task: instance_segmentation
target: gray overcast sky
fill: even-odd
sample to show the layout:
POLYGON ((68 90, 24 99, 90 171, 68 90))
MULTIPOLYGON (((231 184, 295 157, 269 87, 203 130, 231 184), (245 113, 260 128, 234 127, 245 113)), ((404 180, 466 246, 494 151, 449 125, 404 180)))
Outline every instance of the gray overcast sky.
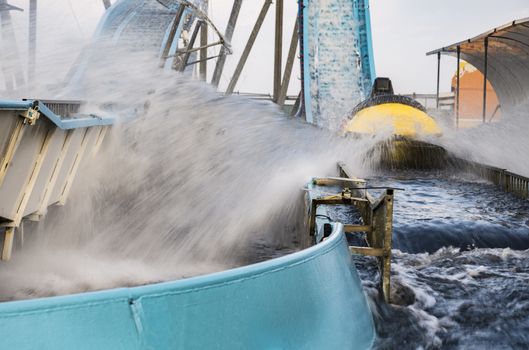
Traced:
MULTIPOLYGON (((425 53, 432 50, 473 36, 516 19, 529 17, 529 0, 445 0, 441 1, 425 0, 370 0, 376 75, 391 77, 398 93, 435 93, 437 63, 435 57, 426 57, 425 53)), ((271 91, 273 30, 273 20, 274 8, 273 5, 256 44, 256 50, 250 58, 238 86, 241 91, 255 91, 257 81, 261 91, 271 91)), ((234 38, 234 48, 240 53, 263 1, 245 0, 241 14, 239 28, 234 38)), ((210 0, 212 15, 223 29, 229 13, 232 0, 210 0)), ((455 59, 443 56, 442 63, 441 91, 450 91, 450 80, 455 71, 455 59)), ((297 12, 296 0, 285 0, 285 17, 293 18, 297 12)), ((285 29, 284 49, 286 52, 292 25, 288 19, 285 29)), ((295 95, 298 84, 293 81, 289 92, 295 95)), ((228 70, 235 64, 232 59, 228 64, 228 70)), ((295 70, 294 80, 299 74, 299 70, 295 70)))
MULTIPOLYGON (((427 51, 471 37, 492 28, 520 18, 529 17, 529 0, 371 0, 371 14, 376 68, 378 76, 388 76, 392 78, 397 92, 435 92, 436 58, 424 56, 427 51)), ((87 43, 103 11, 102 0, 39 0, 39 70, 52 76, 56 73, 50 67, 55 64, 57 70, 64 71, 80 48, 87 43)), ((258 92, 270 92, 272 87, 273 33, 273 4, 236 90, 258 92)), ((236 55, 229 58, 221 86, 225 86, 243 48, 264 0, 244 0, 233 44, 236 55)), ((211 16, 219 28, 224 31, 233 0, 209 0, 211 16)), ((297 7, 297 0, 285 0, 284 52, 287 52, 297 7)), ((455 70, 455 59, 443 58, 442 75, 442 91, 448 91, 450 79, 455 70)), ((15 13, 13 15, 17 32, 23 43, 26 33, 26 13, 15 13)), ((299 68, 296 64, 289 92, 295 95, 299 90, 299 68)), ((26 8, 28 0, 10 0, 15 5, 26 8)), ((23 52, 26 46, 21 43, 20 47, 23 52)), ((210 62, 211 71, 215 62, 210 62)))
MULTIPOLYGON (((398 92, 435 92, 437 62, 433 56, 425 57, 426 52, 466 39, 516 19, 529 17, 529 0, 445 0, 441 1, 423 0, 371 0, 372 27, 377 75, 391 77, 398 92)), ((442 58, 442 91, 449 91, 450 77, 455 73, 456 60, 450 57, 442 58)))

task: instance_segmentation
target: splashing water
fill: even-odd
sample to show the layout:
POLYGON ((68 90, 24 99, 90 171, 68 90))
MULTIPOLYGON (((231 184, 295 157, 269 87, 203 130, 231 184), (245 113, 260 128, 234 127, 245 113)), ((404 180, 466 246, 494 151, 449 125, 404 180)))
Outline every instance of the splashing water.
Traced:
POLYGON ((361 164, 359 154, 350 150, 365 148, 360 142, 338 137, 334 134, 285 117, 271 103, 259 103, 237 97, 222 97, 205 85, 143 65, 135 74, 119 76, 115 71, 107 85, 102 77, 108 73, 106 69, 90 76, 101 78, 95 90, 91 91, 91 102, 118 101, 112 108, 123 118, 113 129, 111 138, 97 158, 87 161, 74 185, 74 190, 65 207, 52 209, 46 220, 33 228, 27 227, 26 232, 29 241, 9 265, 0 265, 0 295, 4 299, 51 295, 155 282, 220 270, 240 265, 247 256, 246 247, 259 240, 270 246, 296 248, 299 238, 302 215, 302 187, 315 174, 334 174, 337 160, 346 160, 350 165, 361 164))

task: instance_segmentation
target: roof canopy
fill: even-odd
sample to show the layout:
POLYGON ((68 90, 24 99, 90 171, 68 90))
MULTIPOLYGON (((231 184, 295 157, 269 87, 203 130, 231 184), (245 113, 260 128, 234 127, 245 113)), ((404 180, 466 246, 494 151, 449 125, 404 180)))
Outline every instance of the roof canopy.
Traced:
POLYGON ((457 56, 457 48, 460 48, 461 58, 474 66, 483 73, 485 69, 485 45, 488 40, 487 65, 487 78, 494 88, 499 98, 500 102, 504 107, 513 106, 529 98, 529 18, 513 21, 503 26, 494 29, 470 39, 426 53, 431 55, 440 53, 457 56))

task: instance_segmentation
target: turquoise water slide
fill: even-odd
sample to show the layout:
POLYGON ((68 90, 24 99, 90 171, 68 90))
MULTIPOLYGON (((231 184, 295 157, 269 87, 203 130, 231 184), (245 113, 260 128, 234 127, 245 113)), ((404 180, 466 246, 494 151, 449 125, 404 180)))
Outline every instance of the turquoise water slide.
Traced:
POLYGON ((0 303, 0 349, 29 349, 53 350, 68 349, 113 349, 296 349, 368 349, 375 337, 372 318, 357 274, 351 259, 342 224, 336 224, 329 239, 308 249, 283 257, 252 265, 209 275, 153 285, 25 301, 0 303))

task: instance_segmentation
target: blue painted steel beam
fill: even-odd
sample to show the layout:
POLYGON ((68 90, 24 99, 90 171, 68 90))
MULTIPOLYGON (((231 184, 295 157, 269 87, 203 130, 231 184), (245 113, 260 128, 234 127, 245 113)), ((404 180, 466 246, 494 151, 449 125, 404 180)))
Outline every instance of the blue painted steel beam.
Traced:
POLYGON ((61 129, 65 130, 97 126, 112 125, 116 119, 114 116, 109 117, 109 116, 102 117, 92 114, 88 115, 84 114, 79 114, 75 115, 71 118, 64 118, 51 111, 45 104, 40 101, 36 100, 0 100, 0 110, 26 110, 37 107, 40 113, 61 129))

